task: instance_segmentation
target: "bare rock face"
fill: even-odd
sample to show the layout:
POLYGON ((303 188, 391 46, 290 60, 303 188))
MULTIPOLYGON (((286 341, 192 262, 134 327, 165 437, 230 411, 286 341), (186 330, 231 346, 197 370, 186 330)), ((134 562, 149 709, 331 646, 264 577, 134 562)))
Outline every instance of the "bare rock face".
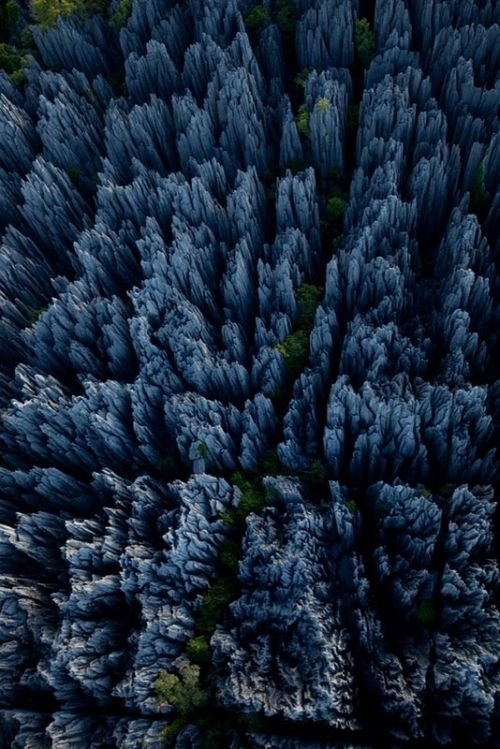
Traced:
POLYGON ((303 505, 298 485, 288 480, 272 480, 267 486, 278 495, 274 500, 277 506, 263 515, 249 520, 245 537, 240 572, 243 594, 231 607, 232 628, 225 632, 217 632, 212 640, 215 661, 224 663, 228 671, 219 685, 223 703, 249 711, 261 711, 268 716, 280 715, 290 720, 321 720, 332 726, 342 728, 353 727, 357 724, 352 711, 355 699, 351 661, 347 636, 340 620, 338 609, 328 583, 326 563, 321 550, 323 528, 318 514, 303 505))
POLYGON ((297 53, 301 69, 306 68, 322 70, 331 67, 344 67, 352 65, 354 56, 353 31, 356 4, 334 0, 322 0, 322 2, 308 3, 304 12, 297 25, 297 53))

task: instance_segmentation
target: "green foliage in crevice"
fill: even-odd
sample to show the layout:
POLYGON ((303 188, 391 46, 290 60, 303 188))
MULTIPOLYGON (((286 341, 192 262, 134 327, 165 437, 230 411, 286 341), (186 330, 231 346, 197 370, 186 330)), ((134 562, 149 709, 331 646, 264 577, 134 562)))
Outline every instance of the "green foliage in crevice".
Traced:
POLYGON ((118 5, 114 13, 111 18, 110 23, 114 28, 118 30, 127 24, 127 23, 132 11, 132 0, 119 0, 118 5))
MULTIPOLYGON (((154 684, 158 702, 171 705, 175 712, 174 719, 163 732, 165 739, 171 744, 183 728, 190 723, 195 723, 201 729, 203 738, 203 749, 218 749, 227 746, 228 712, 218 706, 214 691, 217 675, 217 667, 213 665, 210 641, 217 625, 222 623, 228 614, 228 606, 241 594, 241 586, 238 579, 239 563, 242 556, 242 541, 246 527, 246 520, 249 514, 260 512, 272 498, 272 494, 263 486, 260 478, 249 478, 243 471, 235 471, 228 479, 230 483, 238 487, 241 493, 239 505, 228 510, 221 516, 228 529, 227 538, 220 547, 217 562, 218 579, 204 594, 195 618, 195 633, 186 643, 185 655, 178 660, 177 673, 162 672, 154 684)), ((253 716, 235 716, 230 714, 231 725, 243 730, 249 730, 253 724, 258 725, 260 718, 253 716)), ((268 455, 269 466, 275 465, 275 459, 268 455)))
POLYGON ((48 307, 40 307, 40 308, 33 310, 30 315, 30 325, 34 325, 43 313, 47 311, 48 307))
POLYGON ((492 198, 485 185, 484 164, 482 161, 478 166, 475 172, 470 193, 470 211, 476 215, 480 222, 482 222, 486 219, 491 203, 492 198))
POLYGON ((24 72, 27 62, 27 56, 24 52, 9 44, 5 43, 0 43, 0 69, 3 69, 9 77, 14 86, 22 85, 25 76, 24 72))
POLYGON ((276 0, 276 22, 285 37, 285 38, 293 36, 295 29, 295 25, 298 18, 298 11, 293 0, 276 0))
POLYGON ((156 698, 160 704, 169 704, 175 711, 176 718, 163 730, 163 736, 167 739, 173 740, 182 729, 189 723, 195 720, 200 710, 207 706, 209 699, 207 691, 203 689, 200 683, 200 666, 196 664, 185 661, 178 666, 178 673, 162 672, 155 683, 156 698))
POLYGON ((309 133, 309 112, 308 112, 305 104, 302 104, 299 108, 298 112, 295 118, 297 129, 302 136, 308 137, 309 133))
POLYGON ((355 46, 357 58, 363 68, 367 68, 375 52, 375 35, 367 18, 361 18, 356 21, 355 30, 355 46))
POLYGON ((103 14, 107 11, 109 3, 108 0, 32 0, 35 17, 42 29, 47 29, 56 24, 59 17, 65 17, 74 16, 83 19, 85 19, 99 13, 103 14))
POLYGON ((423 599, 418 605, 416 609, 416 617, 419 623, 429 628, 432 628, 436 626, 438 622, 438 612, 436 602, 430 599, 423 599))
POLYGON ((254 37, 259 35, 266 26, 270 24, 271 20, 271 17, 267 9, 262 5, 256 5, 247 15, 244 20, 246 29, 250 36, 254 37))
POLYGON ((309 351, 309 338, 314 322, 314 318, 317 307, 321 300, 323 292, 322 288, 311 284, 303 284, 297 291, 297 299, 299 306, 299 317, 296 330, 287 336, 283 341, 276 345, 277 350, 283 355, 285 367, 290 376, 295 379, 300 374, 307 364, 309 351))

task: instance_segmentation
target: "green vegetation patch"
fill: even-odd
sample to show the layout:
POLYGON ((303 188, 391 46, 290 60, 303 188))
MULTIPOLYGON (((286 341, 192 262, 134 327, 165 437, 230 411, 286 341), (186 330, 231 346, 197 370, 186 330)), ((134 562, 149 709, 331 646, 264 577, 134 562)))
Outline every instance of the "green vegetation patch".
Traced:
POLYGON ((470 193, 470 211, 478 216, 479 221, 483 221, 486 219, 492 199, 491 195, 487 190, 485 185, 484 170, 484 164, 482 161, 475 171, 472 185, 470 193))
POLYGON ((315 108, 316 108, 320 111, 324 112, 330 110, 332 105, 330 100, 328 98, 324 97, 320 99, 315 103, 315 108))
POLYGON ((300 329, 289 335, 280 343, 276 347, 283 356, 286 370, 295 379, 303 370, 307 364, 309 351, 309 332, 305 330, 300 329))
POLYGON ((203 598, 202 604, 196 618, 196 629, 199 633, 210 636, 212 635, 218 622, 222 619, 227 606, 237 597, 239 591, 237 583, 234 579, 220 579, 207 592, 203 598))
POLYGON ((262 5, 256 5, 248 14, 244 19, 246 28, 249 34, 254 35, 260 34, 265 27, 271 23, 271 18, 267 9, 262 5))
POLYGON ((309 76, 312 71, 310 68, 305 68, 299 72, 295 77, 293 82, 297 88, 303 91, 305 90, 307 82, 309 76))
POLYGON ((88 18, 96 14, 106 12, 108 5, 107 0, 32 0, 34 12, 39 24, 42 29, 46 29, 55 25, 59 17, 76 16, 83 19, 88 18))
POLYGON ((275 346, 284 357, 286 370, 294 378, 300 374, 307 364, 309 352, 309 337, 314 321, 316 310, 323 296, 323 288, 312 284, 303 284, 297 291, 297 299, 299 306, 299 317, 297 325, 298 329, 289 335, 280 343, 275 346))
POLYGON ((327 485, 329 478, 328 469, 325 463, 322 460, 318 459, 314 461, 309 469, 301 473, 301 477, 304 482, 315 487, 323 487, 327 485))
POLYGON ((317 285, 304 283, 297 289, 297 298, 299 305, 299 320, 298 325, 300 329, 311 330, 313 326, 316 311, 323 297, 324 289, 317 285))
POLYGON ((32 325, 35 324, 41 315, 48 310, 48 307, 42 307, 32 311, 30 317, 30 322, 32 325))
POLYGON ((27 62, 27 58, 25 54, 13 46, 6 43, 0 43, 0 68, 4 69, 9 76, 13 85, 19 85, 24 79, 24 69, 27 62))
POLYGON ((161 673, 154 685, 158 701, 161 705, 166 703, 175 709, 176 716, 173 722, 164 729, 163 736, 168 739, 174 739, 183 727, 196 718, 198 712, 208 705, 209 695, 200 685, 200 668, 197 664, 186 662, 179 666, 179 674, 165 672, 161 673))
POLYGON ((161 673, 154 685, 159 702, 167 703, 173 707, 180 716, 187 716, 192 714, 202 707, 207 704, 207 694, 200 686, 199 682, 200 676, 200 666, 190 663, 185 663, 180 666, 179 671, 180 675, 166 672, 161 673))
POLYGON ((326 214, 329 221, 337 225, 341 225, 343 221, 344 216, 347 206, 347 201, 337 194, 334 194, 329 197, 326 202, 326 214))
POLYGON ((228 538, 221 546, 218 559, 222 572, 227 575, 227 574, 237 576, 239 567, 239 562, 241 555, 241 543, 234 538, 228 538))
POLYGON ((436 627, 438 620, 438 610, 435 601, 428 599, 423 599, 418 605, 416 611, 416 616, 418 621, 425 626, 430 627, 436 627))
POLYGON ((223 518, 226 525, 239 526, 244 526, 247 516, 252 513, 260 513, 266 504, 266 500, 263 490, 245 478, 241 472, 235 472, 231 477, 230 481, 239 488, 242 494, 238 506, 231 509, 224 513, 223 518))
POLYGON ((308 112, 305 104, 302 104, 299 109, 297 114, 295 118, 296 125, 299 133, 305 137, 307 137, 309 133, 309 112, 308 112))
POLYGON ((201 665, 205 665, 211 663, 211 649, 208 638, 203 635, 199 635, 190 639, 186 645, 186 652, 192 662, 201 665))
POLYGON ((115 12, 111 18, 110 23, 114 28, 118 30, 127 24, 127 23, 132 11, 132 0, 119 0, 117 8, 115 12))
POLYGON ((22 16, 22 10, 19 4, 16 0, 8 0, 5 4, 5 16, 6 20, 9 30, 14 30, 20 20, 22 16))
POLYGON ((276 22, 282 32, 286 35, 290 35, 294 33, 295 29, 295 25, 298 18, 298 11, 293 0, 277 0, 276 5, 276 22))
POLYGON ((358 58, 362 66, 366 68, 373 57, 375 50, 375 36, 367 18, 361 18, 356 21, 355 32, 355 47, 358 58))

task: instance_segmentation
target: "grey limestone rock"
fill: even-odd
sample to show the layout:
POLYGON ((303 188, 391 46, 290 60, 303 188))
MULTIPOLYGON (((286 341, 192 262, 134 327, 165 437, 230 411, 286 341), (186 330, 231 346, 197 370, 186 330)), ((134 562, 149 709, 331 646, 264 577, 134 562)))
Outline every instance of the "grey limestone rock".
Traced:
POLYGON ((41 157, 38 157, 26 177, 21 188, 24 200, 21 211, 30 228, 32 235, 37 243, 45 249, 49 258, 56 259, 66 268, 75 263, 71 250, 79 231, 86 225, 87 209, 82 197, 72 184, 67 174, 41 157))
POLYGON ((86 74, 90 80, 101 73, 105 75, 110 74, 110 52, 112 47, 109 43, 109 31, 101 18, 95 16, 80 28, 74 20, 59 18, 55 26, 42 32, 38 26, 34 28, 34 39, 44 63, 49 67, 66 69, 70 71, 74 68, 86 74))
POLYGON ((108 161, 113 170, 113 175, 119 183, 129 182, 138 169, 134 161, 141 163, 147 169, 153 169, 163 176, 176 164, 176 156, 173 145, 173 125, 171 112, 163 100, 152 94, 147 104, 133 106, 128 112, 121 102, 111 105, 106 114, 105 142, 108 161))
POLYGON ((324 529, 319 515, 303 503, 297 483, 285 478, 268 481, 268 487, 280 497, 274 500, 280 507, 267 510, 262 517, 254 516, 249 519, 243 547, 244 555, 240 567, 240 578, 243 588, 242 596, 231 606, 232 624, 228 631, 217 630, 212 640, 215 661, 227 668, 227 675, 218 685, 224 704, 248 711, 262 710, 267 716, 280 715, 292 720, 319 719, 333 726, 354 728, 357 722, 353 714, 355 696, 347 636, 340 620, 337 604, 330 591, 321 539, 324 529), (307 641, 307 654, 303 648, 307 641))
POLYGON ((284 440, 278 445, 278 455, 281 462, 286 466, 294 470, 302 470, 308 468, 313 460, 318 455, 321 436, 321 426, 319 414, 319 402, 323 394, 322 380, 319 374, 306 371, 295 382, 293 396, 283 422, 283 434, 284 440))
POLYGON ((325 180, 335 170, 342 172, 344 165, 343 145, 348 103, 347 92, 344 86, 333 81, 329 87, 325 86, 322 97, 316 100, 309 117, 309 135, 311 146, 313 164, 325 180))
POLYGON ((303 15, 297 24, 296 37, 296 48, 300 67, 320 70, 329 67, 347 67, 353 64, 354 52, 353 36, 355 15, 351 4, 342 0, 317 0, 303 15))
POLYGON ((280 152, 279 161, 281 169, 285 169, 292 164, 297 164, 303 162, 303 151, 295 120, 293 117, 289 100, 287 99, 283 105, 282 132, 280 144, 280 152))
POLYGON ((319 248, 319 213, 316 198, 316 186, 313 168, 309 168, 303 172, 293 176, 288 170, 284 179, 278 180, 276 199, 277 230, 279 232, 292 228, 300 229, 308 240, 313 253, 319 248))
POLYGON ((241 449, 239 461, 243 469, 247 471, 253 471, 257 469, 259 460, 264 454, 267 448, 272 441, 277 428, 277 417, 271 400, 259 393, 252 400, 246 402, 242 418, 242 426, 241 449))
POLYGON ((36 152, 37 140, 35 128, 26 113, 12 102, 5 94, 0 93, 0 134, 2 145, 0 153, 0 166, 9 171, 19 171, 25 173, 29 171, 36 152))
POLYGON ((57 93, 50 95, 40 95, 38 109, 39 116, 37 128, 42 144, 45 159, 61 169, 75 172, 77 177, 81 171, 95 176, 100 168, 100 158, 103 148, 101 114, 91 100, 95 98, 89 86, 84 94, 80 94, 67 83, 63 77, 59 75, 59 80, 52 85, 57 86, 57 93))
POLYGON ((225 406, 221 402, 209 400, 193 393, 170 397, 165 404, 165 415, 167 427, 170 433, 175 439, 179 452, 186 464, 188 464, 191 446, 194 441, 203 446, 200 456, 206 457, 207 465, 210 469, 227 470, 234 470, 236 466, 237 448, 241 435, 241 413, 232 405, 225 406))
POLYGON ((136 104, 146 103, 152 93, 161 99, 167 100, 180 89, 181 84, 179 72, 171 58, 165 45, 152 39, 147 43, 145 55, 140 56, 133 52, 128 56, 125 62, 125 72, 127 88, 130 99, 136 104))

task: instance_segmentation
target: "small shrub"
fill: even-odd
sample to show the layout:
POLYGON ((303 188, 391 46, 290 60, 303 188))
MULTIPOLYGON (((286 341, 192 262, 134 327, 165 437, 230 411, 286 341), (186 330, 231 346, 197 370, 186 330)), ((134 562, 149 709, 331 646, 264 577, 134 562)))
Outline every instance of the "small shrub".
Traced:
POLYGON ((337 195, 333 195, 327 199, 326 206, 326 213, 329 221, 337 225, 342 223, 347 205, 347 201, 337 195))
POLYGON ((274 504, 277 499, 279 495, 277 489, 274 487, 266 484, 264 487, 264 493, 266 504, 274 504))
POLYGON ((349 104, 347 112, 347 119, 346 126, 348 130, 356 130, 358 125, 359 115, 359 105, 355 104, 349 104))
POLYGON ((117 30, 118 30, 127 24, 127 23, 132 11, 132 0, 119 0, 117 8, 110 20, 110 24, 117 30))
POLYGON ((198 454, 200 458, 204 459, 208 458, 209 454, 209 451, 207 446, 204 442, 200 442, 198 446, 198 454))
POLYGON ((332 107, 331 102, 327 97, 326 99, 325 97, 320 99, 316 102, 315 107, 319 110, 323 112, 327 111, 332 107))
POLYGON ((158 472, 163 476, 167 478, 175 476, 178 471, 178 462, 172 455, 168 455, 161 458, 155 463, 155 467, 158 472))
POLYGON ((66 16, 74 14, 77 9, 77 3, 73 0, 33 0, 33 7, 35 15, 39 24, 43 28, 48 28, 54 25, 60 16, 66 16))
POLYGON ((22 14, 22 10, 19 4, 16 0, 7 0, 5 5, 5 9, 6 19, 9 30, 14 31, 16 28, 21 18, 22 14))
POLYGON ((159 702, 163 703, 167 703, 172 706, 180 717, 189 717, 207 704, 208 700, 208 695, 200 686, 200 666, 190 663, 185 663, 179 668, 180 675, 167 672, 162 672, 155 683, 155 689, 159 702))
POLYGON ((206 593, 196 619, 196 627, 199 632, 206 635, 211 636, 217 624, 223 617, 225 611, 230 602, 234 600, 238 593, 238 588, 236 582, 232 580, 227 579, 217 581, 206 593))
POLYGON ((249 481, 239 470, 230 475, 230 482, 238 487, 241 492, 241 496, 238 506, 227 511, 221 516, 226 525, 237 526, 244 526, 248 514, 261 512, 266 503, 264 494, 262 489, 249 481))
POLYGON ((304 482, 314 487, 323 487, 327 485, 329 477, 328 474, 328 470, 326 466, 320 459, 314 461, 309 469, 303 472, 302 477, 304 482))
POLYGON ((323 288, 319 286, 305 283, 300 286, 297 290, 297 297, 299 305, 299 328, 309 330, 313 327, 316 310, 320 303, 323 296, 323 288))
POLYGON ((242 492, 250 488, 251 488, 251 483, 245 476, 241 471, 234 471, 229 478, 230 483, 237 486, 242 492))
POLYGON ((296 125, 298 130, 303 136, 307 137, 309 132, 309 114, 306 108, 305 104, 301 105, 295 118, 296 125))
POLYGON ((439 493, 443 495, 450 496, 454 491, 457 485, 450 483, 446 483, 448 484, 444 484, 439 487, 439 493))
POLYGON ((178 717, 171 723, 161 730, 161 736, 168 741, 168 745, 175 739, 182 729, 186 726, 188 722, 187 718, 183 717, 184 718, 178 717))
POLYGON ((252 486, 251 489, 243 493, 238 506, 235 511, 235 523, 244 523, 248 514, 255 513, 257 514, 261 512, 265 505, 265 498, 262 492, 257 488, 252 486))
POLYGON ((82 170, 80 166, 74 166, 70 167, 65 170, 67 174, 71 181, 75 184, 77 184, 81 178, 82 170))
POLYGON ((34 325, 42 314, 47 311, 48 307, 42 307, 32 311, 30 315, 30 321, 31 325, 34 325))
POLYGON ((350 499, 346 501, 346 506, 348 510, 352 513, 354 513, 355 512, 357 508, 357 504, 356 503, 353 499, 350 499))
POLYGON ((241 544, 234 539, 227 539, 222 546, 219 553, 219 561, 220 565, 226 573, 236 576, 239 568, 239 562, 241 555, 241 544))
POLYGON ((262 5, 256 5, 245 18, 245 25, 249 34, 254 35, 259 35, 262 31, 271 21, 270 15, 267 9, 262 5))
POLYGON ((311 72, 311 68, 305 68, 296 75, 294 79, 294 83, 296 87, 303 90, 306 88, 307 80, 311 72))
POLYGON ((32 31, 27 25, 22 30, 20 36, 20 41, 23 48, 27 50, 33 50, 35 44, 32 31))
POLYGON ((416 611, 416 616, 418 621, 425 626, 432 627, 437 624, 438 616, 437 608, 435 602, 429 599, 423 599, 418 605, 416 611))
POLYGON ((220 749, 229 745, 223 726, 212 726, 207 727, 203 732, 202 749, 220 749))
POLYGON ((268 449, 259 462, 259 466, 258 470, 259 474, 270 475, 282 475, 284 472, 284 468, 279 459, 276 449, 268 449))
POLYGON ((369 22, 366 18, 361 18, 356 21, 355 32, 355 46, 358 58, 363 67, 367 67, 369 64, 375 52, 375 36, 369 22))
POLYGON ((309 333, 304 330, 299 330, 287 336, 281 343, 277 345, 277 348, 283 356, 286 369, 293 378, 297 377, 302 371, 307 364, 309 349, 309 333))
POLYGON ((481 222, 486 218, 491 200, 491 195, 486 189, 484 177, 484 165, 482 161, 478 166, 475 172, 470 193, 470 211, 475 214, 481 222))
POLYGON ((33 8, 37 19, 42 29, 46 29, 55 25, 59 17, 77 16, 81 18, 87 18, 99 13, 104 13, 108 5, 107 0, 33 0, 33 8))
POLYGON ((200 665, 210 664, 212 655, 210 645, 207 637, 201 635, 191 638, 186 645, 186 652, 193 662, 200 665))
POLYGON ((22 69, 15 70, 13 73, 9 74, 10 81, 14 87, 18 87, 25 83, 26 79, 25 68, 20 68, 22 69))
POLYGON ((13 46, 5 43, 0 43, 0 68, 4 69, 6 73, 10 76, 16 75, 23 72, 23 70, 26 64, 26 56, 13 46))
POLYGON ((276 5, 277 10, 276 15, 276 22, 283 34, 290 35, 295 31, 295 24, 298 16, 298 12, 293 0, 277 0, 276 5))

